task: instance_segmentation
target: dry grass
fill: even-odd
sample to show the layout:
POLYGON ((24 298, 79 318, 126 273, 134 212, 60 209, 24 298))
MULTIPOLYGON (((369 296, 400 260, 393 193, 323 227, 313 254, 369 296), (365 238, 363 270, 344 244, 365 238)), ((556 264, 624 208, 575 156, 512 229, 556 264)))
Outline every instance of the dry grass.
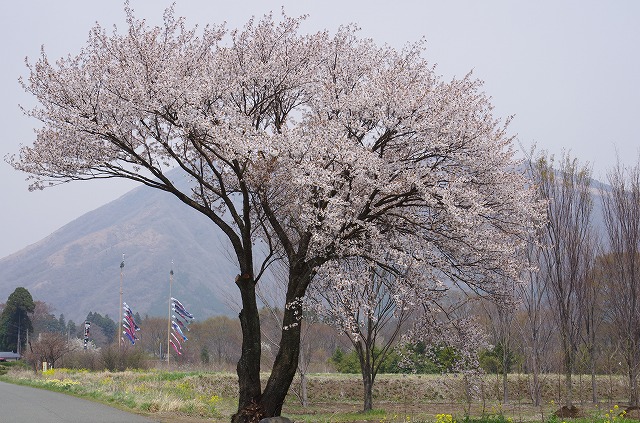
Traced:
MULTIPOLYGON (((362 415, 362 388, 360 375, 328 374, 309 375, 308 391, 309 405, 303 409, 295 394, 300 382, 295 380, 282 413, 300 422, 369 422, 414 421, 433 422, 436 414, 445 413, 457 416, 472 415, 503 414, 518 422, 547 421, 552 412, 558 408, 558 401, 564 394, 556 376, 548 376, 543 381, 544 403, 542 407, 533 407, 529 398, 528 389, 529 380, 526 375, 509 375, 510 400, 509 404, 500 404, 501 390, 495 376, 484 376, 470 383, 460 376, 450 375, 379 375, 375 383, 374 401, 375 411, 362 415)), ((4 380, 57 390, 92 399, 142 414, 148 414, 161 421, 183 422, 227 422, 237 406, 237 378, 233 373, 190 372, 155 370, 114 372, 91 372, 79 370, 58 369, 36 374, 30 371, 14 369, 4 376, 4 380)), ((590 416, 603 414, 615 403, 622 404, 626 389, 624 379, 603 377, 598 380, 602 402, 596 405, 590 403, 591 394, 586 383, 581 386, 576 400, 590 416)))

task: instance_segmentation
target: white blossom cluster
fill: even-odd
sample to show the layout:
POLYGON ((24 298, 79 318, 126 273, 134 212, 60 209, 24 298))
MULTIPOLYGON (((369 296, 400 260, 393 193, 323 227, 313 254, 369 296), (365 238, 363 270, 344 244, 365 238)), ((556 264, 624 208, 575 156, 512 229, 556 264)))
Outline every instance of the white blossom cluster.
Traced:
MULTIPOLYGON (((526 233, 533 230, 542 215, 529 184, 518 171, 506 125, 493 117, 489 98, 481 91, 482 83, 471 76, 444 82, 423 57, 423 43, 409 45, 401 51, 360 38, 353 26, 307 35, 299 33, 300 18, 266 16, 232 32, 221 26, 190 29, 168 9, 163 26, 151 27, 128 11, 128 29, 122 33, 95 26, 83 51, 52 63, 43 51, 38 61, 28 64, 31 74, 23 87, 37 98, 39 106, 27 113, 43 122, 33 145, 23 147, 18 157, 8 158, 13 166, 30 174, 33 189, 77 179, 126 177, 173 193, 186 203, 211 217, 228 234, 242 232, 250 215, 254 239, 260 237, 284 255, 293 269, 300 263, 301 273, 317 274, 318 290, 363 294, 369 284, 371 263, 396 275, 386 294, 401 309, 422 307, 444 292, 444 282, 460 283, 488 293, 498 289, 500 277, 517 277, 525 262, 515 253, 522 250, 526 233), (165 173, 175 167, 195 182, 193 190, 182 192, 165 173), (360 256, 368 264, 362 274, 347 271, 344 264, 360 256), (245 207, 236 206, 239 197, 245 207)), ((355 303, 345 295, 341 323, 356 333, 360 324, 355 303)), ((293 300, 306 296, 305 283, 289 292, 293 300)), ((363 303, 357 309, 372 316, 374 303, 363 303)))

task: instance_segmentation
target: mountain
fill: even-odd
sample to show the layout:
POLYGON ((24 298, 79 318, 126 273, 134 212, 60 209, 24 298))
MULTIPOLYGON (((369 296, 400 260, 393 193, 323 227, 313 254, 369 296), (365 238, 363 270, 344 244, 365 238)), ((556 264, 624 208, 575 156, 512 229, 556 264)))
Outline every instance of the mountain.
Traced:
POLYGON ((125 265, 122 272, 123 300, 139 315, 163 316, 168 313, 170 270, 174 271, 172 289, 172 295, 180 300, 191 313, 202 318, 218 314, 229 314, 233 312, 228 304, 237 303, 237 289, 234 283, 237 268, 226 237, 208 218, 185 205, 167 192, 142 186, 107 204, 76 219, 42 240, 18 252, 0 260, 0 302, 7 298, 16 287, 22 286, 28 289, 34 298, 52 305, 56 315, 63 313, 66 318, 80 323, 91 310, 117 318, 119 311, 120 265, 125 252, 125 265))

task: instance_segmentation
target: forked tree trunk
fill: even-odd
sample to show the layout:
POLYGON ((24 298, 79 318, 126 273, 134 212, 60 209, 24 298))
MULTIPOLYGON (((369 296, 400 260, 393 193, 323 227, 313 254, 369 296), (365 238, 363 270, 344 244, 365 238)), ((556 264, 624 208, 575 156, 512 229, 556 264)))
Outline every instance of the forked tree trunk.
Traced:
MULTIPOLYGON (((373 409, 373 395, 372 395, 375 376, 372 363, 373 359, 373 347, 368 344, 364 339, 353 343, 355 349, 358 355, 363 383, 363 400, 364 398, 363 411, 366 412, 373 409)), ((370 318, 368 322, 372 322, 370 318)))
POLYGON ((232 417, 231 422, 236 423, 257 423, 261 418, 279 416, 285 399, 296 372, 299 358, 301 331, 302 306, 298 299, 303 297, 310 280, 308 273, 297 272, 291 271, 288 290, 286 298, 287 304, 284 311, 280 345, 271 373, 264 390, 261 389, 260 377, 260 325, 255 293, 255 282, 247 280, 247 286, 241 277, 236 282, 240 288, 242 296, 243 306, 240 316, 243 337, 242 354, 237 367, 240 389, 238 411, 232 417))
POLYGON ((536 369, 533 374, 533 384, 532 391, 533 389, 532 395, 533 405, 536 407, 540 406, 541 402, 540 382, 539 375, 539 371, 536 369))
POLYGON ((373 409, 373 394, 372 396, 374 380, 370 366, 369 360, 365 360, 362 367, 363 388, 364 398, 364 402, 363 411, 365 412, 369 411, 373 409))

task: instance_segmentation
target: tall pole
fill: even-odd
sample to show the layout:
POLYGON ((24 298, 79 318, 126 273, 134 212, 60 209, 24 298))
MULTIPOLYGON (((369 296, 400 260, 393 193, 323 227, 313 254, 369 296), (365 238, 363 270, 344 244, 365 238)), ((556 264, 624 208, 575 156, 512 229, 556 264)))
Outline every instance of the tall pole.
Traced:
POLYGON ((169 287, 169 294, 168 319, 167 342, 167 363, 169 367, 170 361, 170 344, 171 322, 171 307, 172 289, 173 275, 174 273, 172 268, 173 266, 173 260, 171 266, 169 282, 170 282, 169 287))
POLYGON ((19 356, 21 355, 21 317, 20 310, 18 307, 18 316, 19 322, 18 327, 17 338, 17 342, 16 351, 19 356))
POLYGON ((122 338, 120 328, 122 326, 123 302, 123 271, 125 264, 125 255, 123 252, 122 257, 122 261, 120 265, 120 288, 119 295, 120 293, 119 302, 119 318, 118 322, 116 326, 116 335, 118 339, 118 345, 120 349, 122 342, 122 338))

